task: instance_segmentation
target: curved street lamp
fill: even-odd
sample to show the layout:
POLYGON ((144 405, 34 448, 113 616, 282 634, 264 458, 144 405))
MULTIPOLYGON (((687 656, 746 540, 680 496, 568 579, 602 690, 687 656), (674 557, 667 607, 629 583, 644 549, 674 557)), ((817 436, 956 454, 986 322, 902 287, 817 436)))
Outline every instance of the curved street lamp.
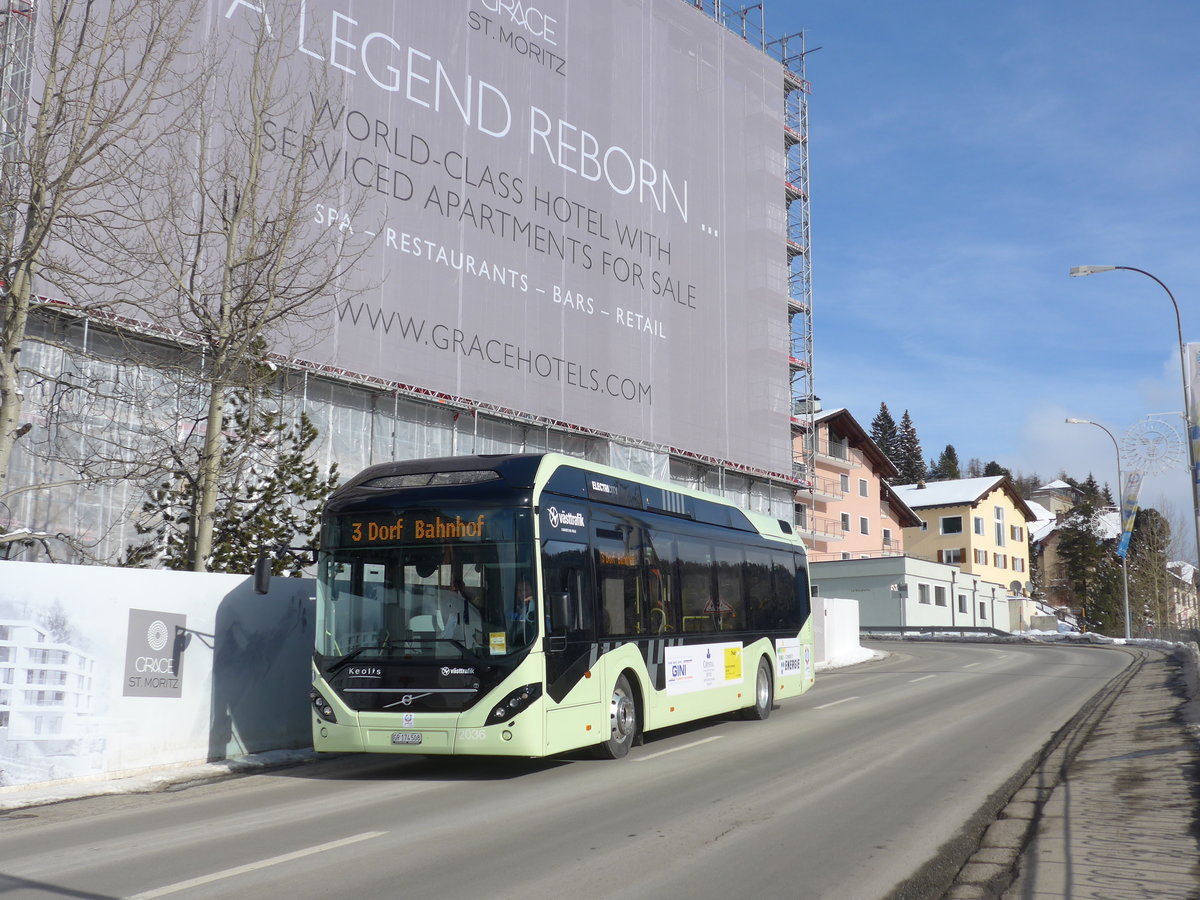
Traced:
MULTIPOLYGON (((1105 432, 1112 441, 1116 451, 1117 463, 1117 488, 1120 496, 1124 489, 1122 476, 1120 451, 1118 443, 1112 432, 1102 424, 1089 420, 1074 418, 1066 418, 1065 423, 1070 424, 1082 424, 1096 426, 1105 432)), ((1126 640, 1131 639, 1131 625, 1128 584, 1127 561, 1123 554, 1121 558, 1123 585, 1124 636, 1126 640)), ((1118 521, 1122 520, 1120 502, 1118 504, 1118 521)))
POLYGON ((1187 377, 1186 352, 1183 336, 1179 307, 1170 289, 1158 278, 1151 273, 1138 268, 1126 266, 1086 265, 1073 267, 1069 271, 1070 276, 1077 277, 1116 270, 1137 272, 1153 280, 1165 291, 1173 306, 1176 320, 1184 403, 1183 417, 1185 424, 1189 466, 1189 480, 1191 485, 1193 504, 1193 524, 1196 546, 1197 566, 1200 566, 1200 469, 1197 465, 1193 436, 1200 423, 1192 422, 1192 410, 1191 393, 1187 377))

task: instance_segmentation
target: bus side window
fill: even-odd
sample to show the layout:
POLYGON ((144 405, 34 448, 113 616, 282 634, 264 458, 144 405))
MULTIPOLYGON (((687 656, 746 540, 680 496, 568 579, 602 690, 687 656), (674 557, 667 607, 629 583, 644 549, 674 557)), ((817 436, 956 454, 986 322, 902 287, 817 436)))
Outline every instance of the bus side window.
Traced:
POLYGON ((799 609, 799 620, 796 624, 799 628, 811 615, 811 591, 807 561, 802 555, 795 554, 793 558, 796 570, 796 604, 799 609))
POLYGON ((597 527, 595 533, 595 556, 600 620, 598 624, 601 633, 610 636, 636 635, 646 633, 645 612, 642 595, 640 556, 636 535, 623 529, 633 529, 631 525, 624 523, 616 528, 597 527))
POLYGON ((794 628, 799 631, 801 623, 796 607, 796 573, 793 553, 772 552, 772 577, 773 587, 771 612, 767 626, 773 628, 794 628))
POLYGON ((557 541, 548 541, 543 544, 542 567, 544 593, 543 598, 552 634, 590 632, 592 625, 592 608, 588 570, 588 545, 557 541), (569 594, 568 610, 571 617, 570 621, 560 622, 555 617, 555 605, 549 601, 556 592, 569 594))
POLYGON ((772 627, 771 611, 773 604, 773 592, 771 574, 771 557, 769 552, 755 549, 747 549, 745 569, 746 603, 747 627, 754 630, 768 629, 772 627))
POLYGON ((716 565, 715 570, 717 590, 714 618, 712 629, 722 631, 733 631, 746 629, 745 597, 743 591, 743 552, 740 546, 728 544, 716 544, 715 549, 716 565))
POLYGON ((681 605, 684 632, 705 632, 713 628, 713 619, 711 611, 716 600, 714 593, 712 554, 711 546, 706 542, 690 538, 680 538, 676 543, 679 561, 681 605))

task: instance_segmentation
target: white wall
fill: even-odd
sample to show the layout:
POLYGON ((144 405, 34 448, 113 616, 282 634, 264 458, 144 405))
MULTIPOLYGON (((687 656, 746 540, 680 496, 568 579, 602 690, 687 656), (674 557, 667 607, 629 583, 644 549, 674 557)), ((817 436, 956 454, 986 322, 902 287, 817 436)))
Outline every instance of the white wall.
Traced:
POLYGON ((309 746, 308 689, 314 625, 311 580, 275 578, 269 596, 255 595, 250 577, 242 576, 0 561, 0 623, 9 623, 9 640, 0 640, 0 711, 8 710, 11 727, 0 727, 0 786, 127 771, 168 764, 223 759, 266 750, 309 746), (66 651, 53 657, 68 659, 65 685, 37 681, 63 679, 56 666, 44 666, 45 648, 66 651))
POLYGON ((852 659, 860 655, 859 630, 859 604, 856 600, 818 597, 813 599, 814 641, 815 662, 820 664, 839 659, 852 659))

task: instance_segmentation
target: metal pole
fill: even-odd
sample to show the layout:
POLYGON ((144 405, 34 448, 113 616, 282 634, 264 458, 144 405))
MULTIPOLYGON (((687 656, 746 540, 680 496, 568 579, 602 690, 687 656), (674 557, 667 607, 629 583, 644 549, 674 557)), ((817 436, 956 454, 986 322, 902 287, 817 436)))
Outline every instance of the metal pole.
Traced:
POLYGON ((1149 272, 1135 267, 1117 266, 1116 269, 1138 272, 1155 281, 1164 291, 1172 303, 1176 320, 1184 404, 1183 416, 1185 424, 1189 466, 1189 478, 1192 491, 1197 562, 1200 566, 1200 470, 1197 466, 1193 437, 1193 432, 1200 424, 1192 420, 1193 411, 1191 389, 1187 376, 1186 351, 1182 330, 1180 311, 1177 302, 1169 288, 1158 278, 1149 272))
POLYGON ((1150 278, 1162 288, 1172 303, 1176 320, 1184 403, 1183 417, 1185 424, 1188 450, 1189 474, 1193 504, 1193 521, 1196 555, 1196 564, 1200 567, 1200 468, 1198 468, 1193 441, 1193 432, 1200 427, 1200 423, 1192 420, 1192 398, 1187 376, 1186 357, 1179 307, 1170 289, 1155 275, 1139 268, 1127 266, 1080 266, 1070 269, 1070 276, 1084 276, 1106 271, 1119 270, 1136 272, 1150 278))
MULTIPOLYGON (((1068 418, 1065 423, 1072 424, 1089 424, 1099 428, 1105 432, 1113 443, 1117 459, 1117 482, 1118 498, 1123 495, 1123 480, 1119 445, 1115 437, 1109 429, 1103 425, 1094 421, 1068 418)), ((1126 640, 1131 639, 1131 623, 1128 586, 1127 559, 1125 555, 1121 557, 1123 589, 1124 636, 1126 640)), ((1118 521, 1121 521, 1122 501, 1117 499, 1118 521)))

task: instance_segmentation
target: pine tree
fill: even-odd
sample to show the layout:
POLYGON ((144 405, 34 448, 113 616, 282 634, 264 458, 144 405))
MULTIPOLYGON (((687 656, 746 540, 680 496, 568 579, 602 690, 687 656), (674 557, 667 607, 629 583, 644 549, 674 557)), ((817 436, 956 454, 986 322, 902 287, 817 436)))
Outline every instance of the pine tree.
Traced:
POLYGON ((897 482, 901 484, 913 484, 923 481, 927 478, 927 470, 924 460, 922 447, 908 410, 904 410, 898 431, 899 454, 897 482))
POLYGON ((888 459, 899 469, 901 460, 901 444, 900 435, 895 422, 888 409, 886 403, 881 402, 879 411, 872 421, 870 435, 874 442, 888 459))
MULTIPOLYGON (((305 413, 289 424, 278 411, 266 409, 258 392, 242 389, 233 394, 224 425, 225 461, 214 519, 214 539, 206 570, 214 572, 250 572, 260 552, 287 546, 315 549, 320 504, 336 485, 338 479, 336 463, 323 475, 310 453, 319 433, 305 413)), ((195 468, 188 462, 192 454, 180 454, 172 476, 149 493, 135 527, 146 540, 128 548, 123 564, 136 567, 158 563, 169 569, 192 569, 194 533, 193 522, 198 501, 195 468)), ((293 556, 283 556, 273 561, 274 574, 299 576, 304 563, 293 556)))
POLYGON ((1119 574, 1114 555, 1104 541, 1103 528, 1094 499, 1085 496, 1066 516, 1057 531, 1057 552, 1071 605, 1080 610, 1090 629, 1109 635, 1123 634, 1123 614, 1119 598, 1119 574))
POLYGON ((1013 476, 1010 470, 1002 466, 997 462, 993 460, 984 465, 982 472, 982 476, 989 477, 1003 475, 1008 477, 1013 481, 1013 476))
POLYGON ((957 451, 952 445, 947 445, 938 458, 936 462, 931 464, 929 476, 930 480, 956 480, 962 477, 957 451))

